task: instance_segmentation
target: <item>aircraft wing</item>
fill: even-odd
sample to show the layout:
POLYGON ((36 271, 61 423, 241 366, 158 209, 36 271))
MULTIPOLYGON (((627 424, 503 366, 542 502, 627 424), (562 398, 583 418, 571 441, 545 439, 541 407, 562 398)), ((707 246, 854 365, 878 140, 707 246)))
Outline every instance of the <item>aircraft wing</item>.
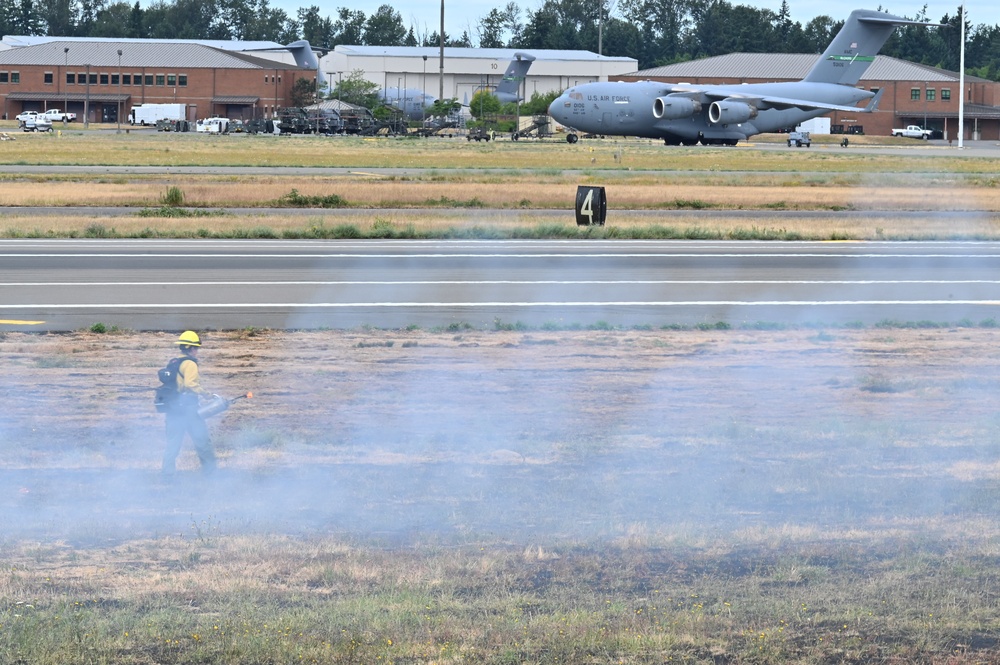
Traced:
POLYGON ((805 111, 816 110, 851 112, 864 112, 869 113, 875 111, 884 90, 880 90, 869 102, 866 107, 832 104, 816 101, 768 96, 748 98, 748 101, 757 100, 763 108, 771 108, 780 109, 797 108, 805 111))
POLYGON ((781 109, 797 108, 806 111, 815 110, 871 113, 876 109, 884 91, 880 90, 869 102, 867 106, 861 107, 833 104, 811 100, 762 95, 742 94, 731 89, 710 87, 704 88, 681 86, 671 86, 664 93, 697 95, 708 100, 738 99, 762 109, 770 108, 781 109))

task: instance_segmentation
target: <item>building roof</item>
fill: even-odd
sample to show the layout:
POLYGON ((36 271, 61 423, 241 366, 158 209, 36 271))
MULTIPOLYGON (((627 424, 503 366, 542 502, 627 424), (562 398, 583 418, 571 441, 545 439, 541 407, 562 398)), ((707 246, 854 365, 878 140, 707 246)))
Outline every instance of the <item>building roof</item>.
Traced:
MULTIPOLYGON (((654 78, 736 78, 774 81, 803 79, 821 56, 812 54, 752 53, 733 53, 724 55, 673 64, 639 71, 627 76, 631 77, 654 78)), ((902 81, 957 82, 959 78, 958 73, 914 63, 884 55, 878 55, 862 77, 862 81, 902 81)), ((967 81, 985 82, 985 79, 966 76, 967 81)))
POLYGON ((0 49, 32 46, 57 41, 82 42, 94 43, 109 42, 132 44, 167 43, 184 43, 199 44, 224 50, 235 51, 286 50, 285 46, 273 41, 247 41, 225 40, 185 39, 110 38, 100 37, 80 37, 17 35, 4 35, 0 41, 0 49))
POLYGON ((310 109, 317 109, 338 111, 359 110, 365 107, 355 105, 339 100, 325 100, 325 101, 310 105, 305 108, 310 109))
POLYGON ((127 101, 131 95, 131 91, 120 94, 110 93, 65 92, 12 92, 7 95, 7 99, 11 101, 32 101, 55 102, 60 103, 66 101, 85 102, 110 102, 127 101))
MULTIPOLYGON (((487 59, 494 60, 513 60, 515 53, 526 53, 535 57, 537 61, 569 60, 580 61, 637 62, 634 58, 614 56, 604 56, 585 50, 519 49, 467 48, 461 47, 444 47, 445 58, 487 59)), ((353 45, 336 45, 333 52, 347 56, 364 57, 402 57, 419 58, 425 56, 430 60, 439 58, 440 47, 369 46, 353 45)))
MULTIPOLYGON (((114 40, 104 41, 81 41, 61 39, 0 51, 0 66, 61 66, 65 63, 77 68, 88 65, 94 68, 118 67, 120 59, 121 68, 148 67, 162 69, 168 68, 181 70, 203 68, 234 69, 275 69, 275 61, 246 54, 212 47, 193 42, 179 41, 114 40)), ((282 65, 286 69, 294 69, 295 65, 282 65)))

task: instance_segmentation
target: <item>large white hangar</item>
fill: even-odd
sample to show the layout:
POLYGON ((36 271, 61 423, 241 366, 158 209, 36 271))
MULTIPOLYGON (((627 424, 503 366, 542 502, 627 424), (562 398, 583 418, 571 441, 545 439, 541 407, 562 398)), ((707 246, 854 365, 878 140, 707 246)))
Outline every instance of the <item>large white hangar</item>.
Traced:
POLYGON ((454 98, 464 103, 479 89, 493 89, 501 80, 508 65, 518 52, 534 57, 522 88, 524 99, 530 99, 534 93, 543 94, 583 83, 602 81, 636 71, 638 63, 634 58, 602 56, 592 52, 579 50, 444 48, 443 76, 441 72, 441 50, 437 47, 394 47, 338 45, 320 60, 320 66, 331 85, 355 71, 362 71, 366 79, 384 88, 419 89, 437 98, 454 98))

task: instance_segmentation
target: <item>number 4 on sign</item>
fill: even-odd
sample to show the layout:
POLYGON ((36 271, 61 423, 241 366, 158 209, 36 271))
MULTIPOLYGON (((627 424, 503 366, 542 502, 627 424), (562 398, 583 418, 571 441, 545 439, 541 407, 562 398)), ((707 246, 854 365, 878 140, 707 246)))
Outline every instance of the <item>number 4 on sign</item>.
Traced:
POLYGON ((586 216, 588 219, 588 225, 593 225, 593 218, 594 212, 593 207, 594 189, 590 188, 587 192, 586 196, 579 210, 580 215, 586 216))
POLYGON ((578 186, 576 200, 576 221, 578 225, 604 225, 607 207, 605 187, 598 187, 578 186))

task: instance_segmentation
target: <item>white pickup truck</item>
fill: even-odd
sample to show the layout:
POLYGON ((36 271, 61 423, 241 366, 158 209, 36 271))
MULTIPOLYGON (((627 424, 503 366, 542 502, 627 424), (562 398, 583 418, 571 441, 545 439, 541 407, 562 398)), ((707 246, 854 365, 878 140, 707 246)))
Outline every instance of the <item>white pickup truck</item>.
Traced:
POLYGON ((893 137, 898 137, 915 138, 927 140, 931 137, 932 130, 923 128, 918 125, 910 125, 903 129, 893 128, 891 133, 893 137))
POLYGON ((76 113, 64 112, 60 109, 54 108, 45 111, 43 115, 51 121, 54 122, 61 122, 65 121, 70 122, 76 120, 76 113))

